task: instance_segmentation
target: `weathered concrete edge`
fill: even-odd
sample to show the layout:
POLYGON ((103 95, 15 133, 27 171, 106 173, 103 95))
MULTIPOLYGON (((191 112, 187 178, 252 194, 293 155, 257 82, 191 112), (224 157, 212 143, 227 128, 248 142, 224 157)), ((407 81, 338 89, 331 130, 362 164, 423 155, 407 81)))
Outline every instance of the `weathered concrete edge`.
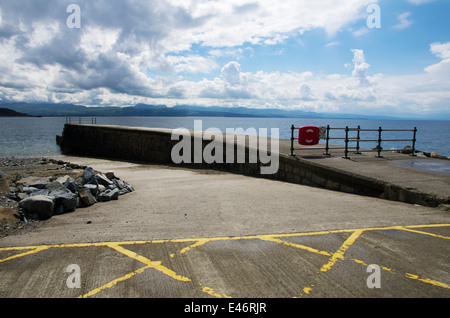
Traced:
MULTIPOLYGON (((226 171, 255 177, 259 177, 322 188, 326 189, 396 201, 433 207, 450 203, 450 199, 408 188, 381 180, 334 168, 315 163, 295 157, 279 154, 279 168, 277 173, 270 175, 264 175, 260 173, 260 163, 247 163, 183 163, 176 166, 200 169, 205 168, 226 171)), ((64 154, 90 156, 112 159, 116 159, 174 165, 171 158, 171 150, 178 140, 171 140, 172 130, 140 127, 107 126, 99 125, 76 125, 66 124, 62 136, 57 136, 57 142, 64 154)), ((250 149, 246 144, 245 150, 247 159, 250 149)), ((203 141, 203 147, 210 142, 203 141)), ((190 138, 194 138, 193 133, 190 138)))

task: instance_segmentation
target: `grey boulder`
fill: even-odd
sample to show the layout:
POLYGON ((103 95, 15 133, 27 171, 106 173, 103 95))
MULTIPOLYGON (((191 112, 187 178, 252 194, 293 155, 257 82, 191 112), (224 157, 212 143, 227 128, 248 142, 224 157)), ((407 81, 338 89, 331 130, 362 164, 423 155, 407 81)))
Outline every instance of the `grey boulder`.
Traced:
POLYGON ((41 195, 37 195, 23 199, 19 203, 20 208, 27 214, 36 215, 39 220, 46 220, 52 217, 53 211, 55 205, 53 197, 41 195))
POLYGON ((108 189, 103 192, 99 195, 98 196, 98 200, 102 202, 105 202, 113 200, 118 200, 120 194, 118 189, 116 188, 112 189, 108 189))

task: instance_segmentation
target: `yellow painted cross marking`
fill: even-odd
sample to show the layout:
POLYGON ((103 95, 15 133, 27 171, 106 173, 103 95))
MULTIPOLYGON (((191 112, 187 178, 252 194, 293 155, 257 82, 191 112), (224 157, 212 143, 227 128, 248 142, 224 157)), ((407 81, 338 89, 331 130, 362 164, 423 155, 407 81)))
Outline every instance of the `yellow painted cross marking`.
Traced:
MULTIPOLYGON (((16 259, 27 256, 52 248, 102 247, 108 247, 128 257, 141 262, 144 266, 140 268, 88 292, 80 297, 90 297, 100 292, 105 289, 113 287, 119 283, 127 280, 151 268, 157 270, 173 279, 183 282, 190 282, 191 280, 162 265, 162 261, 157 261, 151 260, 124 247, 124 245, 152 244, 161 243, 191 243, 190 245, 180 250, 176 253, 170 254, 170 258, 187 253, 191 250, 204 245, 210 242, 219 241, 253 239, 258 239, 284 245, 320 255, 329 256, 328 262, 321 267, 318 273, 330 271, 335 264, 340 260, 346 260, 345 254, 350 247, 354 244, 363 233, 371 231, 392 230, 406 231, 422 235, 426 235, 440 239, 450 239, 450 237, 423 231, 423 229, 432 228, 450 227, 450 224, 433 224, 429 225, 394 226, 359 229, 324 231, 283 234, 261 235, 234 237, 201 238, 193 239, 160 240, 140 241, 116 242, 83 243, 79 244, 66 244, 20 247, 6 247, 0 248, 0 252, 24 251, 21 253, 0 259, 0 264, 16 259), (336 252, 322 251, 312 247, 283 240, 283 238, 333 234, 338 233, 350 233, 350 235, 344 242, 336 252)), ((410 273, 404 273, 405 278, 411 279, 443 288, 450 289, 449 285, 435 280, 426 278, 410 273)), ((229 297, 228 295, 219 293, 213 290, 213 288, 204 286, 199 282, 199 286, 204 293, 217 297, 229 297)), ((301 295, 310 295, 316 285, 312 283, 302 289, 301 295)), ((398 274, 395 270, 380 265, 380 268, 392 274, 398 274)), ((364 261, 355 259, 349 259, 364 266, 368 266, 364 261)))
MULTIPOLYGON (((50 248, 49 246, 42 246, 40 247, 35 247, 33 248, 29 251, 15 255, 9 257, 4 259, 0 260, 0 263, 11 260, 17 258, 33 254, 41 251, 50 248)), ((31 249, 29 248, 24 248, 27 249, 31 249)))
POLYGON ((299 244, 287 242, 279 239, 277 239, 272 236, 267 235, 263 235, 259 237, 262 240, 271 241, 289 246, 297 248, 308 251, 309 252, 315 253, 320 255, 331 256, 331 254, 325 251, 321 251, 314 248, 299 244))
POLYGON ((450 237, 444 236, 439 235, 427 232, 415 230, 406 228, 407 227, 399 227, 400 230, 407 231, 420 234, 431 236, 438 238, 446 239, 450 239, 450 237))
POLYGON ((325 272, 329 270, 336 263, 338 259, 344 259, 344 255, 347 250, 357 239, 363 232, 363 230, 359 230, 354 232, 350 235, 350 236, 335 253, 334 252, 330 259, 328 263, 324 265, 321 269, 322 272, 325 272))

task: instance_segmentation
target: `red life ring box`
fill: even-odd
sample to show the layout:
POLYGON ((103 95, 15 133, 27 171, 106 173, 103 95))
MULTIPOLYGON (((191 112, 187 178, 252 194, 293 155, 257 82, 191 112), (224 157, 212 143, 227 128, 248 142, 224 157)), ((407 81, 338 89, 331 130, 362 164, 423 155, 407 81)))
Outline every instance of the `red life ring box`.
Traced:
POLYGON ((320 135, 320 129, 319 127, 311 126, 304 126, 299 128, 299 134, 298 143, 301 145, 316 145, 319 143, 320 135))

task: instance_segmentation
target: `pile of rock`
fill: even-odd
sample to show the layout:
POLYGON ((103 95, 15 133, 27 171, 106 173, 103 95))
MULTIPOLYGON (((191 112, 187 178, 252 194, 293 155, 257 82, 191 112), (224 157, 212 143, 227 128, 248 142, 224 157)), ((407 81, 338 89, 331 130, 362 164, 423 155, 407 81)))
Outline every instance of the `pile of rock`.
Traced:
MULTIPOLYGON (((436 152, 425 152, 420 150, 416 150, 415 153, 416 155, 424 157, 433 158, 439 159, 450 160, 450 156, 448 157, 447 157, 436 152)), ((400 152, 404 154, 412 154, 412 147, 410 146, 406 146, 401 150, 394 150, 393 148, 393 151, 400 152)))
POLYGON ((49 177, 30 176, 16 181, 13 187, 11 187, 9 197, 17 201, 24 215, 30 218, 41 220, 45 220, 50 218, 55 215, 72 212, 81 207, 87 207, 99 202, 103 202, 112 200, 116 200, 122 195, 134 191, 133 187, 117 177, 111 171, 105 174, 94 171, 91 167, 87 167, 79 174, 75 176, 65 175, 57 178, 49 177))

